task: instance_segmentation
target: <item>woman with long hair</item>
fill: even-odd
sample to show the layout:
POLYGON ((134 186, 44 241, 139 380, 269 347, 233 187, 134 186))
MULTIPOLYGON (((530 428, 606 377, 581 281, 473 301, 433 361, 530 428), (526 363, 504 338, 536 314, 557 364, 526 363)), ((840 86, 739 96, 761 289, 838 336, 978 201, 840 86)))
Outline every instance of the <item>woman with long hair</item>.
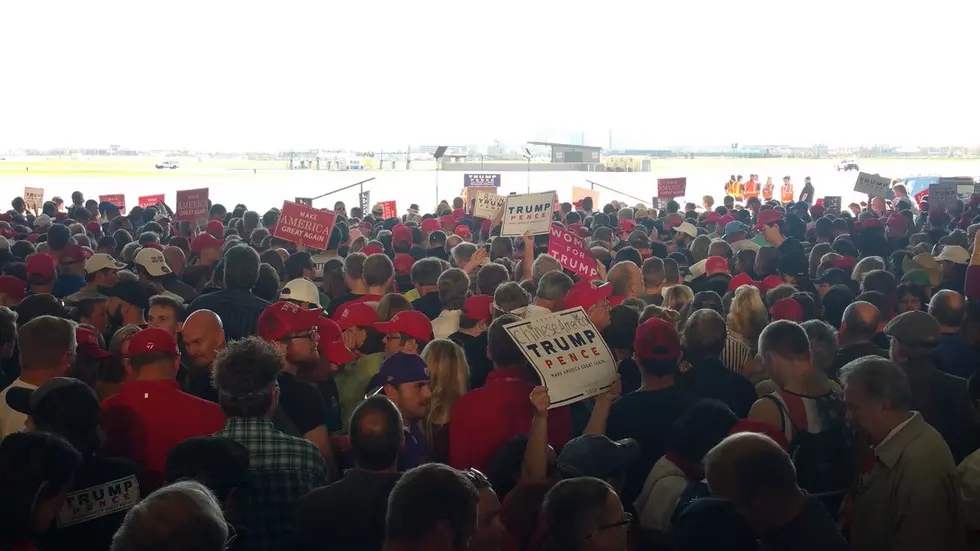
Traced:
POLYGON ((663 308, 673 310, 679 312, 689 302, 694 299, 694 294, 691 288, 685 285, 674 285, 667 288, 663 293, 663 308))
POLYGON ((409 311, 413 309, 410 301, 403 295, 395 293, 388 293, 381 298, 377 305, 377 310, 379 321, 384 322, 390 321, 398 312, 405 311, 409 311))
POLYGON ((462 348, 454 342, 444 339, 435 339, 426 346, 421 355, 428 367, 431 379, 430 385, 432 395, 427 416, 423 422, 423 430, 432 448, 434 460, 442 462, 448 461, 449 427, 452 405, 468 390, 469 369, 462 348))
POLYGON ((755 286, 743 285, 735 291, 727 318, 729 330, 749 346, 754 352, 757 347, 758 338, 762 331, 769 322, 766 308, 759 291, 755 286))

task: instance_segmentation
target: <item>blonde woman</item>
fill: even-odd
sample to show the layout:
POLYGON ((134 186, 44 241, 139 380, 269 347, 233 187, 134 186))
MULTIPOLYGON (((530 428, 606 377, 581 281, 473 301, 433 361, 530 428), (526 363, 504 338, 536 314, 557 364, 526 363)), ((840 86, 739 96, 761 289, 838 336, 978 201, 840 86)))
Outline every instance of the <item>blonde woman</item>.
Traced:
POLYGON ((765 305, 759 291, 755 286, 743 285, 735 291, 727 318, 728 327, 730 332, 749 347, 755 353, 759 336, 769 321, 765 305))
POLYGON ((462 348, 454 342, 444 339, 435 339, 426 346, 421 355, 428 367, 431 379, 430 386, 432 395, 426 417, 423 421, 423 430, 433 452, 433 460, 439 462, 448 462, 449 428, 451 410, 453 405, 468 389, 469 370, 462 348))
POLYGON ((403 295, 395 293, 388 293, 381 298, 376 307, 380 322, 385 322, 389 321, 399 312, 404 311, 408 311, 413 309, 410 301, 403 295))
POLYGON ((663 291, 663 308, 670 309, 679 312, 684 306, 694 298, 694 294, 691 288, 685 285, 674 285, 663 291))

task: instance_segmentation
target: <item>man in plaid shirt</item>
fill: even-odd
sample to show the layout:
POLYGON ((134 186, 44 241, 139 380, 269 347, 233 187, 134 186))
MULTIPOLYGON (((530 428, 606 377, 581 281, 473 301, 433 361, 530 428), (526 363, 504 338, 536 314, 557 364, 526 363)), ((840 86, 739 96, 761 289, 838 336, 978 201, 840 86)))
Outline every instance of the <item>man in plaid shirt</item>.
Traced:
POLYGON ((328 484, 324 460, 316 446, 307 440, 289 436, 275 429, 270 419, 277 406, 279 395, 277 378, 285 360, 274 345, 254 337, 244 339, 230 342, 220 351, 213 368, 214 383, 219 395, 219 402, 228 419, 224 429, 214 435, 228 438, 245 446, 249 451, 249 464, 254 488, 241 502, 240 520, 244 532, 240 548, 248 551, 266 551, 285 550, 291 541, 296 501, 311 490, 328 484))

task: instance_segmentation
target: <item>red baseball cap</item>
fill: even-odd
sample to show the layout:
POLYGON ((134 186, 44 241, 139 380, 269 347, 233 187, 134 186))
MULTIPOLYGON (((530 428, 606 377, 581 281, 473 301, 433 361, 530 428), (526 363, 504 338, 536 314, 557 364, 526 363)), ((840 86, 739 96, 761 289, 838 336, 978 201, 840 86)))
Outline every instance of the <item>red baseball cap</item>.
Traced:
POLYGON ((833 261, 832 264, 833 267, 845 270, 853 270, 856 265, 854 258, 847 256, 842 256, 842 257, 833 261))
POLYGON ((441 216, 439 219, 441 227, 445 230, 449 231, 453 229, 456 222, 456 219, 454 215, 450 214, 450 215, 441 216))
POLYGON ((826 211, 825 207, 821 204, 816 204, 810 208, 810 213, 812 218, 816 219, 822 217, 826 211))
POLYGON ((203 233, 194 238, 191 244, 191 251, 196 254, 199 254, 205 250, 211 248, 219 248, 223 246, 224 240, 215 237, 209 233, 203 233))
POLYGON ((76 262, 83 263, 92 255, 88 255, 84 248, 76 244, 70 244, 64 248, 60 257, 60 260, 71 262, 76 262))
POLYGON ((493 297, 489 295, 473 295, 465 300, 463 306, 463 315, 470 319, 480 321, 489 321, 492 319, 491 306, 493 302, 493 297))
POLYGON ((422 313, 417 311, 400 311, 390 321, 376 323, 375 328, 382 334, 402 333, 408 335, 418 341, 428 342, 432 340, 432 324, 428 317, 422 313))
POLYGON ((672 228, 678 226, 684 222, 684 218, 678 213, 672 213, 667 215, 663 224, 663 228, 672 228))
POLYGON ((785 220, 780 212, 773 210, 760 211, 760 212, 757 218, 757 224, 752 228, 755 230, 760 230, 766 226, 773 223, 785 220))
POLYGON ((416 260, 410 255, 405 253, 395 254, 395 257, 393 263, 396 274, 400 276, 405 276, 410 275, 413 266, 416 260))
POLYGON ((472 235, 470 228, 465 225, 461 224, 456 226, 454 230, 454 234, 458 235, 461 237, 468 236, 472 235))
POLYGON ((37 239, 40 237, 40 233, 32 233, 28 235, 27 235, 25 239, 29 242, 32 243, 36 243, 37 239))
POLYGON ((721 217, 719 213, 713 211, 708 213, 704 220, 704 223, 716 223, 720 221, 721 217))
POLYGON ((909 221, 906 217, 898 213, 894 213, 886 219, 885 224, 890 227, 897 228, 908 228, 909 221))
POLYGON ((97 221, 93 220, 89 222, 85 225, 86 231, 96 234, 96 233, 101 234, 103 230, 101 224, 97 221))
POLYGON ((428 218, 421 221, 421 228, 426 231, 435 231, 440 229, 440 225, 438 220, 434 218, 428 218))
POLYGON ((296 304, 284 301, 275 303, 265 308, 258 318, 257 332, 261 339, 271 342, 280 341, 289 334, 308 330, 316 327, 323 309, 305 309, 296 304))
POLYGON ((727 224, 731 222, 738 221, 736 217, 734 215, 730 214, 726 214, 726 215, 720 217, 718 221, 718 224, 722 224, 723 225, 727 224))
POLYGON ((223 239, 225 230, 225 228, 222 222, 218 220, 212 220, 207 223, 206 230, 207 233, 212 235, 215 239, 223 239))
POLYGON ((760 283, 753 280, 749 274, 743 272, 736 275, 729 281, 728 290, 733 291, 744 285, 750 285, 758 287, 760 283))
POLYGON ((4 294, 17 301, 21 300, 26 296, 27 286, 26 282, 14 276, 6 275, 2 275, 0 278, 0 294, 4 294))
POLYGON ((787 297, 777 301, 769 310, 769 313, 772 321, 785 320, 789 320, 798 323, 802 323, 804 314, 802 307, 799 302, 791 298, 787 297))
POLYGON ((779 276, 771 275, 764 278, 760 283, 759 288, 762 293, 766 293, 770 290, 783 284, 784 282, 779 276))
POLYGON ((28 276, 35 275, 40 277, 45 280, 55 279, 57 267, 55 257, 43 253, 29 255, 26 260, 26 269, 28 276))
POLYGON ((132 357, 146 354, 159 353, 174 355, 178 355, 179 353, 176 340, 173 334, 162 328, 146 328, 134 334, 130 341, 128 352, 128 357, 132 357))
POLYGON ((361 303, 355 303, 341 309, 341 315, 337 317, 336 321, 341 330, 344 330, 351 327, 373 327, 380 320, 375 308, 363 302, 361 303))
POLYGON ((98 336, 95 332, 89 329, 80 326, 76 328, 76 335, 77 349, 82 351, 88 356, 97 359, 103 359, 111 357, 113 355, 100 346, 98 336))
POLYGON ((659 318, 650 318, 638 327, 635 334, 633 345, 635 353, 640 359, 659 360, 667 360, 679 358, 681 351, 680 341, 675 328, 669 323, 659 318))
POLYGON ((332 320, 321 316, 317 319, 316 324, 318 335, 318 350, 320 355, 335 364, 340 365, 348 363, 355 359, 355 355, 347 347, 343 341, 340 328, 338 324, 332 320))
POLYGON ((409 247, 412 245, 413 239, 411 228, 400 224, 395 226, 391 229, 392 237, 392 244, 395 246, 400 246, 409 247))
POLYGON ((608 283, 595 287, 587 280, 581 280, 573 286, 565 296, 565 308, 570 309, 581 305, 586 311, 600 301, 609 297, 612 291, 612 286, 608 283))
POLYGON ((385 251, 382 248, 376 245, 366 245, 361 251, 364 255, 369 256, 375 254, 381 254, 385 251))
POLYGON ((726 258, 719 256, 711 256, 706 259, 705 264, 705 274, 710 277, 710 276, 721 273, 723 274, 730 275, 729 265, 726 258))

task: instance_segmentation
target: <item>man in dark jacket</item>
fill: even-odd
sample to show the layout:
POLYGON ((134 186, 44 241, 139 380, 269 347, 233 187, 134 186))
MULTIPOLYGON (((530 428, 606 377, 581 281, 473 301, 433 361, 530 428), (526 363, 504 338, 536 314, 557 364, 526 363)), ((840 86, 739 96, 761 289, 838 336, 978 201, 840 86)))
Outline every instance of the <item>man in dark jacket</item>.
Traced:
POLYGON ((684 327, 684 339, 686 343, 685 358, 690 364, 689 368, 677 377, 677 386, 682 389, 699 398, 712 398, 722 401, 740 418, 746 417, 756 398, 756 392, 751 382, 745 376, 727 369, 720 358, 725 345, 727 334, 725 320, 715 310, 701 309, 693 313, 684 327))
POLYGON ((842 318, 840 332, 840 340, 841 348, 830 372, 835 374, 845 365, 851 361, 866 356, 888 357, 888 351, 881 348, 872 342, 881 322, 881 316, 879 310, 869 302, 858 301, 852 303, 845 308, 842 318))

